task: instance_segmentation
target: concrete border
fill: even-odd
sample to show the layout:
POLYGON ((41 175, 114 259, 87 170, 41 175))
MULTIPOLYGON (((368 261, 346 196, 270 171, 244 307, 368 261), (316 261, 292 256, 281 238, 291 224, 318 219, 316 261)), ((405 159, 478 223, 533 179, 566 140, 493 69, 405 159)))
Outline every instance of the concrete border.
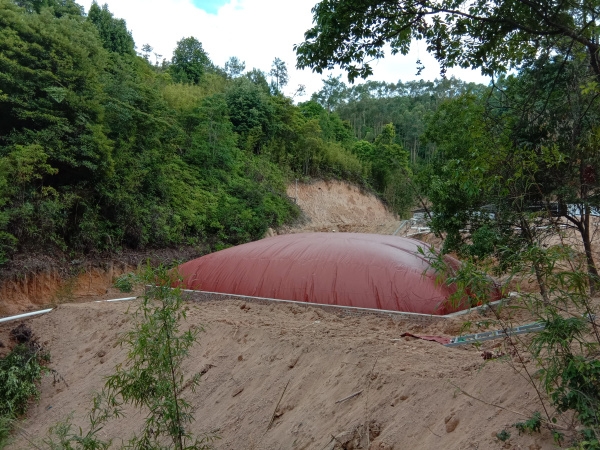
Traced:
MULTIPOLYGON (((307 308, 318 308, 343 317, 360 317, 370 315, 391 318, 394 322, 403 321, 408 321, 426 323, 431 323, 460 316, 471 312, 487 309, 491 306, 504 304, 509 302, 513 293, 506 298, 491 303, 445 315, 433 315, 396 311, 322 304, 315 303, 240 295, 183 289, 184 300, 200 303, 214 301, 231 300, 246 301, 259 304, 268 305, 276 304, 297 306, 307 308)), ((26 318, 51 312, 54 308, 50 308, 7 317, 0 318, 0 323, 26 318)), ((139 297, 127 297, 123 298, 93 301, 94 303, 105 302, 130 301, 139 297)), ((146 292, 153 286, 147 285, 146 292)))
POLYGON ((312 307, 324 310, 340 316, 358 317, 368 315, 382 316, 390 318, 394 321, 403 321, 405 320, 417 322, 428 323, 436 322, 466 314, 470 312, 483 310, 496 305, 507 303, 511 298, 503 299, 484 305, 460 311, 446 315, 434 315, 396 311, 343 306, 322 304, 289 300, 285 300, 269 298, 256 297, 241 295, 183 289, 184 299, 195 302, 203 302, 229 300, 238 300, 267 305, 274 304, 292 305, 300 307, 312 307))

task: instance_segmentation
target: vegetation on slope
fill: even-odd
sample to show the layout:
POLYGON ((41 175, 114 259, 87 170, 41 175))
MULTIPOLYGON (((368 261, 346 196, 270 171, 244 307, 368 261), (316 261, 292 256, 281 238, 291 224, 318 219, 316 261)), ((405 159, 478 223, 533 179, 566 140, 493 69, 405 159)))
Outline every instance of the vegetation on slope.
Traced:
POLYGON ((74 1, 24 1, 0 0, 0 250, 0 261, 5 261, 16 252, 45 249, 81 253, 189 245, 205 242, 218 246, 237 244, 261 237, 268 227, 281 225, 297 216, 299 211, 285 195, 285 178, 294 174, 312 176, 337 176, 363 184, 368 168, 350 152, 347 128, 336 116, 324 114, 318 105, 300 108, 278 91, 285 80, 280 66, 276 84, 269 85, 265 73, 255 69, 243 74, 228 67, 228 72, 215 66, 194 37, 181 39, 170 63, 151 65, 146 45, 143 56, 136 55, 133 40, 123 20, 114 18, 107 8, 93 4, 87 17, 74 1))
POLYGON ((8 444, 12 427, 15 421, 26 413, 31 400, 39 398, 39 390, 38 385, 43 375, 49 371, 45 365, 49 360, 49 355, 37 341, 32 332, 24 323, 11 330, 11 337, 16 343, 12 350, 5 356, 0 358, 0 448, 4 448, 8 444))

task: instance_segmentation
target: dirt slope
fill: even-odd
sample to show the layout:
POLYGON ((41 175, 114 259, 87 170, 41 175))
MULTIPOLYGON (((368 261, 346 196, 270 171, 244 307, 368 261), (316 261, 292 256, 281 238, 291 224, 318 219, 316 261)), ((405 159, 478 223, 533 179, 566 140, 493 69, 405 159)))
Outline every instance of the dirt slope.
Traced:
MULTIPOLYGON (((549 433, 519 436, 514 428, 509 429, 513 437, 506 443, 499 442, 495 434, 538 409, 534 389, 505 361, 483 361, 479 352, 471 348, 447 348, 435 343, 399 337, 403 331, 452 335, 458 333, 459 321, 426 326, 376 317, 342 318, 315 308, 283 305, 267 306, 233 300, 190 305, 187 324, 202 324, 206 327, 185 368, 187 378, 209 367, 195 394, 185 391, 196 409, 193 430, 195 434, 216 429, 222 438, 214 444, 216 449, 495 449, 505 448, 538 450, 554 448, 549 433), (272 426, 268 429, 274 410, 288 382, 272 426), (459 388, 482 401, 476 400, 460 392, 459 388), (367 439, 366 424, 371 430, 367 439)), ((92 394, 101 388, 103 380, 126 355, 117 344, 118 335, 131 325, 125 310, 134 303, 98 303, 62 305, 49 314, 28 321, 52 355, 52 365, 66 381, 54 383, 51 376, 43 379, 41 401, 33 406, 10 449, 28 449, 42 438, 50 426, 73 412, 75 425, 85 425, 85 412, 89 407, 92 394)), ((102 429, 103 437, 126 438, 139 430, 143 415, 133 411, 125 418, 102 429)), ((4 340, 15 322, 0 327, 0 340, 4 340)))
POLYGON ((281 232, 355 232, 385 234, 392 234, 397 228, 400 222, 399 218, 388 210, 378 198, 372 194, 362 191, 356 186, 336 180, 329 181, 317 181, 309 183, 297 183, 297 190, 295 183, 289 185, 287 191, 288 196, 296 200, 305 215, 306 222, 299 226, 291 228, 284 228, 281 232))

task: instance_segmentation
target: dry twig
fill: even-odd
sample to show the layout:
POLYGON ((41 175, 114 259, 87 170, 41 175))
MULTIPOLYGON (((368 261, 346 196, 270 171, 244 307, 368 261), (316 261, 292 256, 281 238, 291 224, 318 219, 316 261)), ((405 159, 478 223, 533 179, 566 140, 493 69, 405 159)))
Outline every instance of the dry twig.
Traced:
POLYGON ((346 397, 335 402, 336 404, 341 403, 352 398, 357 396, 363 392, 363 390, 358 391, 346 397))
POLYGON ((289 384, 290 380, 288 380, 279 400, 272 415, 271 419, 266 431, 265 432, 269 430, 273 423, 274 422, 277 410, 286 391, 289 384))

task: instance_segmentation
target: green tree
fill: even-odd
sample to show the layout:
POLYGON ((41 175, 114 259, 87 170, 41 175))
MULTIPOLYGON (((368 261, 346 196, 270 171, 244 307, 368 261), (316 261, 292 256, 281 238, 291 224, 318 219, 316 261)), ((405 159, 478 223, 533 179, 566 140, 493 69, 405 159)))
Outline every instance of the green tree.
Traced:
POLYGON ((368 161, 372 161, 374 157, 374 146, 367 141, 362 140, 356 142, 353 147, 353 151, 361 160, 368 161))
POLYGON ((336 109, 340 104, 344 102, 348 89, 346 85, 340 80, 342 76, 334 77, 331 74, 327 79, 323 80, 323 88, 311 96, 311 100, 317 101, 320 104, 330 112, 336 109))
MULTIPOLYGON (((233 131, 233 127, 228 114, 228 108, 225 97, 221 94, 202 99, 202 103, 182 120, 189 139, 186 143, 186 150, 182 157, 186 163, 199 168, 208 180, 217 171, 226 173, 233 170, 236 157, 236 137, 233 131)), ((220 175, 225 178, 225 174, 220 175)))
POLYGON ((348 122, 342 120, 337 113, 328 113, 315 99, 310 101, 301 103, 298 105, 303 116, 307 118, 318 118, 321 130, 323 139, 327 141, 337 141, 343 144, 350 149, 354 144, 354 138, 348 122))
POLYGON ((153 48, 149 43, 148 45, 147 43, 142 46, 142 54, 145 60, 148 61, 149 61, 149 57, 153 50, 153 48))
POLYGON ((54 15, 58 18, 65 16, 70 16, 79 17, 83 16, 83 7, 72 0, 15 0, 13 3, 22 8, 29 13, 40 13, 43 8, 51 8, 54 15))
POLYGON ((246 78, 239 78, 229 87, 226 93, 226 99, 229 110, 229 116, 233 125, 234 129, 240 137, 240 144, 242 148, 245 148, 255 153, 260 153, 262 148, 273 137, 274 109, 268 94, 264 92, 261 85, 257 85, 246 78))
POLYGON ((528 170, 533 181, 531 190, 525 194, 527 204, 543 205, 550 222, 563 218, 577 230, 583 244, 592 291, 598 286, 599 280, 592 249, 592 212, 600 210, 600 184, 597 175, 600 168, 600 156, 597 152, 600 112, 595 78, 579 54, 572 57, 554 56, 550 58, 542 57, 519 74, 500 81, 498 88, 489 102, 489 108, 494 118, 500 118, 511 133, 511 142, 516 154, 530 152, 532 156, 528 170))
POLYGON ((273 78, 271 85, 274 93, 279 93, 281 89, 287 85, 288 81, 288 74, 287 67, 284 61, 278 58, 275 58, 272 64, 271 70, 269 72, 269 76, 273 78))
POLYGON ((497 244, 510 240, 515 248, 523 246, 540 234, 534 230, 545 230, 541 225, 556 230, 561 220, 565 220, 579 233, 590 276, 590 288, 594 288, 598 276, 591 246, 591 213, 600 206, 599 187, 595 174, 600 163, 596 149, 597 119, 599 112, 596 93, 583 88, 593 75, 575 59, 565 60, 558 56, 551 60, 543 58, 517 75, 501 78, 485 97, 466 95, 443 104, 431 120, 427 136, 438 148, 425 188, 433 205, 434 215, 431 223, 435 230, 447 232, 446 245, 455 250, 463 247, 468 253, 478 248, 477 255, 484 247, 491 251, 497 244), (483 247, 478 241, 480 227, 490 245, 483 247), (471 229, 472 246, 467 242, 463 229, 471 229), (518 240, 514 232, 515 228, 524 231, 518 240), (525 224, 533 219, 538 223, 530 228, 525 224))
MULTIPOLYGON (((409 183, 411 183, 410 177, 412 174, 409 167, 409 161, 408 154, 396 141, 396 134, 394 125, 390 123, 384 126, 381 133, 376 137, 373 147, 373 151, 371 154, 371 178, 374 188, 383 195, 383 197, 393 210, 403 215, 407 213, 413 202, 413 197, 411 188, 409 183)), ((359 147, 364 149, 364 145, 359 147)))
POLYGON ((396 170, 401 169, 408 170, 408 154, 401 146, 396 143, 396 134, 393 124, 388 124, 383 127, 382 133, 375 139, 374 150, 372 154, 372 175, 374 186, 378 191, 384 191, 387 185, 391 183, 393 174, 396 170))
MULTIPOLYGON (((445 248, 448 252, 459 249, 466 243, 463 231, 469 224, 485 226, 487 215, 481 213, 480 208, 489 203, 497 203, 490 198, 485 197, 494 190, 489 187, 496 178, 491 177, 490 168, 493 159, 499 158, 504 154, 500 151, 501 145, 487 130, 485 99, 472 94, 465 94, 460 97, 443 103, 430 119, 425 138, 436 145, 436 154, 425 174, 421 174, 422 186, 432 204, 432 212, 431 225, 434 230, 446 233, 445 248)), ((489 240, 493 248, 493 239, 489 240)))
POLYGON ((251 81, 255 85, 260 87, 265 93, 270 94, 270 88, 265 73, 258 69, 254 68, 243 76, 251 81))
POLYGON ((244 71, 246 66, 245 62, 236 57, 230 57, 225 64, 224 69, 226 74, 231 78, 236 78, 240 76, 244 71))
POLYGON ((204 74, 212 67, 212 63, 203 48, 201 43, 195 37, 187 37, 177 42, 169 69, 175 82, 199 84, 204 74))
POLYGON ((111 146, 99 122, 103 111, 101 104, 102 88, 99 71, 106 65, 106 54, 95 39, 93 30, 82 21, 73 21, 66 17, 55 18, 48 7, 39 14, 22 15, 12 2, 3 0, 0 15, 1 51, 0 70, 8 75, 0 80, 1 97, 0 126, 1 144, 27 144, 36 140, 46 147, 51 163, 67 176, 83 180, 93 178, 98 172, 111 169, 111 146), (62 60, 65 64, 55 64, 56 60, 62 60))
POLYGON ((372 74, 372 69, 368 61, 384 57, 384 47, 389 44, 392 54, 408 54, 412 39, 425 40, 428 49, 441 64, 442 72, 453 66, 480 68, 484 74, 491 75, 536 59, 541 51, 550 54, 555 51, 564 52, 571 48, 579 48, 586 52, 589 66, 596 76, 600 77, 598 26, 596 19, 600 13, 600 5, 594 2, 556 2, 545 0, 535 2, 484 0, 473 3, 463 0, 415 0, 396 2, 381 0, 358 1, 354 0, 323 0, 313 8, 315 26, 305 33, 305 41, 295 47, 299 68, 309 67, 319 73, 336 65, 346 70, 350 80, 372 74))
POLYGON ((108 4, 104 4, 101 9, 94 0, 88 12, 88 20, 95 25, 98 30, 103 46, 109 51, 121 54, 135 54, 135 46, 133 38, 131 34, 127 29, 125 20, 114 18, 112 13, 108 10, 108 4))

